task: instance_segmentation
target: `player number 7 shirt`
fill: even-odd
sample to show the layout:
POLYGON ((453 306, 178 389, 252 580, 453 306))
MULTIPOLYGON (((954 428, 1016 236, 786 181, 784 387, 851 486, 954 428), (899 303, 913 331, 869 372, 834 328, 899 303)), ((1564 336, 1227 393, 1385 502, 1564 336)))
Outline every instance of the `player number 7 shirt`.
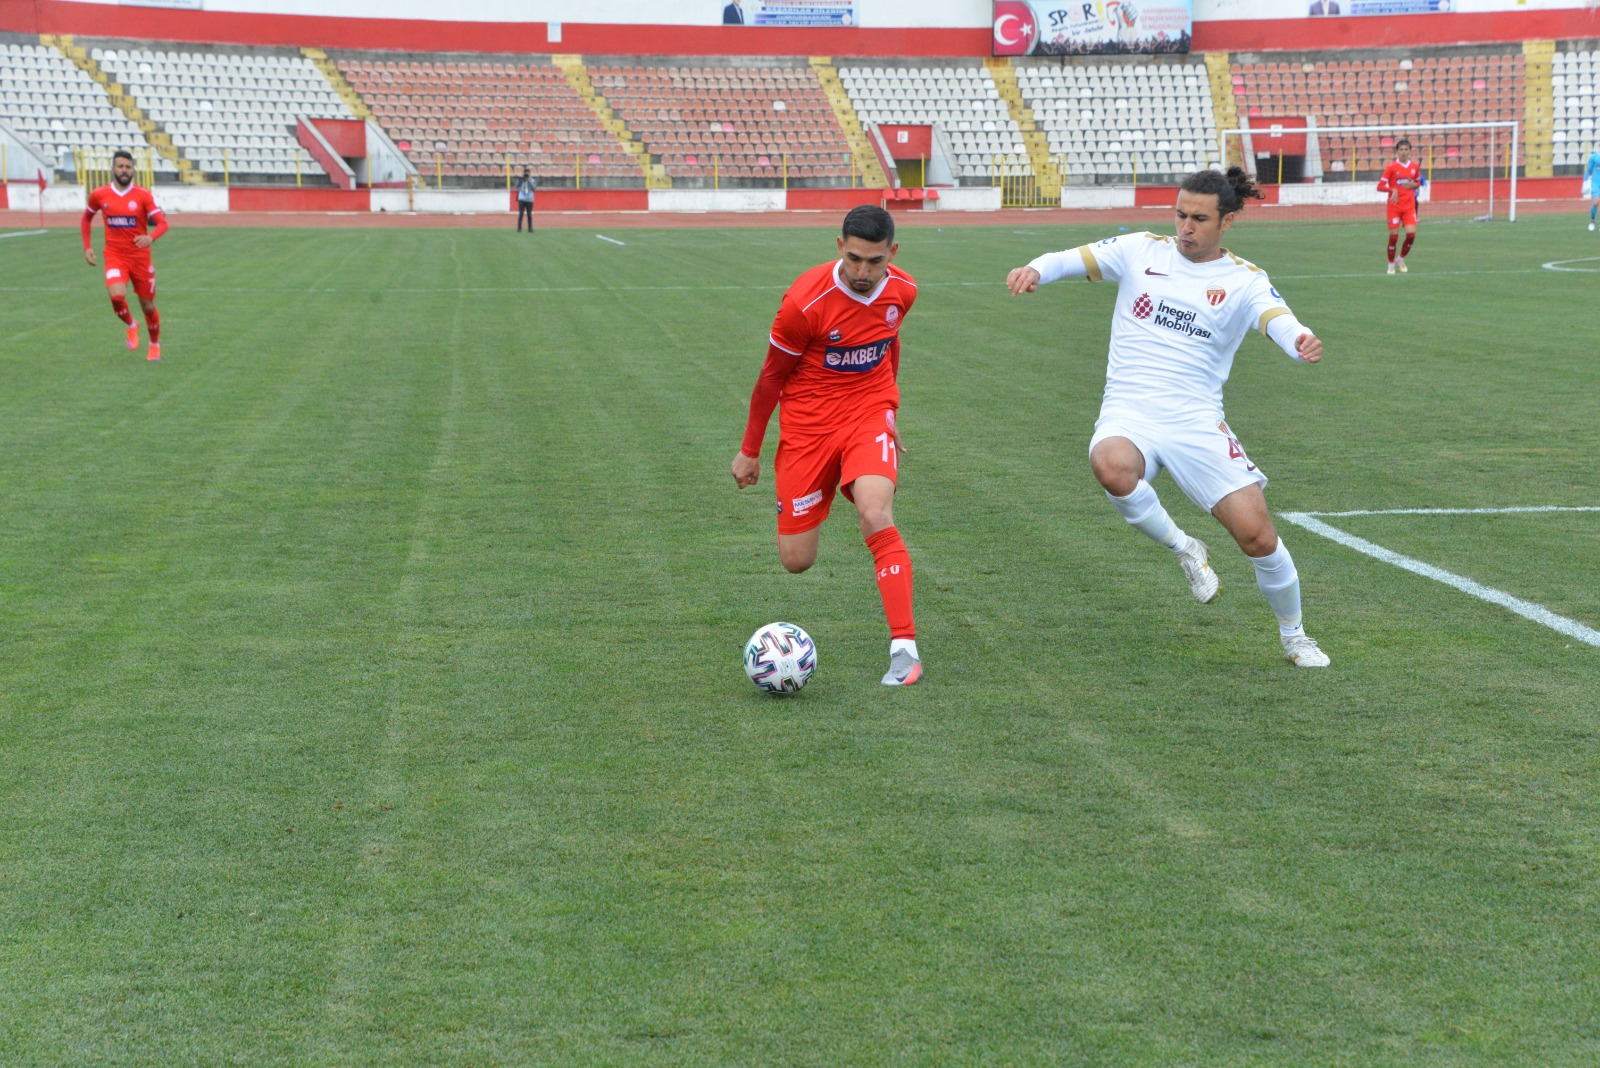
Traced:
POLYGON ((800 358, 784 384, 780 402, 781 433, 786 437, 825 433, 850 425, 875 410, 898 408, 899 394, 896 382, 900 327, 916 298, 916 284, 909 275, 890 264, 886 276, 871 294, 856 294, 838 280, 839 260, 809 269, 796 280, 784 296, 769 337, 771 345, 800 358))

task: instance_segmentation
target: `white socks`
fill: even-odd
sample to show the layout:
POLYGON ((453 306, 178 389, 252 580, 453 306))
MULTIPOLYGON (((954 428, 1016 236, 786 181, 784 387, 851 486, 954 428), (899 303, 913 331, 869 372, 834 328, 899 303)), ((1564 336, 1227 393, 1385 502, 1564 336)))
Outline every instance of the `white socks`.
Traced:
POLYGON ((1132 493, 1124 497, 1116 496, 1107 491, 1108 500, 1128 523, 1147 536, 1176 553, 1188 548, 1191 539, 1173 521, 1160 502, 1156 493, 1146 481, 1141 478, 1132 493))
POLYGON ((1275 550, 1268 556, 1250 559, 1256 570, 1258 586, 1277 616, 1281 637, 1290 637, 1303 633, 1300 588, 1296 567, 1285 545, 1280 539, 1275 550))
POLYGON ((915 639, 892 639, 890 652, 891 658, 894 653, 903 649, 909 652, 914 659, 920 660, 915 639))

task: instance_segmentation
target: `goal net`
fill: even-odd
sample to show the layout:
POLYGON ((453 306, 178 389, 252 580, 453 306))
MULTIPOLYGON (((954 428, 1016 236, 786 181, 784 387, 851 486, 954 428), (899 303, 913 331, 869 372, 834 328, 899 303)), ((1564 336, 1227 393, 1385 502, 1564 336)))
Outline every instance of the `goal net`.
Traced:
POLYGON ((1218 150, 1228 165, 1241 165, 1257 177, 1275 210, 1258 213, 1257 218, 1309 219, 1371 219, 1380 216, 1387 197, 1376 188, 1385 166, 1396 158, 1395 144, 1403 138, 1411 143, 1410 158, 1419 164, 1424 184, 1418 195, 1419 214, 1428 218, 1516 221, 1517 177, 1523 162, 1517 121, 1492 121, 1399 126, 1319 125, 1312 119, 1253 119, 1243 128, 1219 131, 1218 150))

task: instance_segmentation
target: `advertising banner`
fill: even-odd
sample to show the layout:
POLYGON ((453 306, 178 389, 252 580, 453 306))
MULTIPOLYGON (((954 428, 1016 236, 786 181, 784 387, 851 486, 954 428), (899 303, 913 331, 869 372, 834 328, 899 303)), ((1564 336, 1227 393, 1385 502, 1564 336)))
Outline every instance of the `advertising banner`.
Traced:
POLYGON ((994 0, 993 52, 994 56, 1119 54, 1189 52, 1192 31, 1192 0, 994 0))
POLYGON ((743 5, 750 10, 749 23, 757 26, 814 27, 845 27, 857 25, 854 8, 854 0, 749 0, 743 5))

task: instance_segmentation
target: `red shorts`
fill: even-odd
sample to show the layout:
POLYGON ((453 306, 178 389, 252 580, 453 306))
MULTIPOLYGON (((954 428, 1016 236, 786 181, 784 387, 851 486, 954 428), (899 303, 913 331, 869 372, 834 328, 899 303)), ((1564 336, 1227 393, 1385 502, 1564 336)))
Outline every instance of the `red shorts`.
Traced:
POLYGON ((781 438, 774 463, 778 510, 778 534, 799 534, 819 526, 827 517, 835 492, 843 485, 846 498, 854 501, 849 485, 862 475, 880 475, 896 483, 898 463, 894 409, 878 409, 855 423, 830 433, 793 439, 781 438))
POLYGON ((153 299, 155 292, 155 271, 152 262, 148 259, 128 259, 120 258, 108 253, 106 257, 105 272, 106 283, 108 287, 119 284, 130 285, 138 297, 146 299, 153 299))
POLYGON ((1388 209, 1387 219, 1389 229, 1396 229, 1402 226, 1415 227, 1417 223, 1417 213, 1415 207, 1403 208, 1392 207, 1388 209))

